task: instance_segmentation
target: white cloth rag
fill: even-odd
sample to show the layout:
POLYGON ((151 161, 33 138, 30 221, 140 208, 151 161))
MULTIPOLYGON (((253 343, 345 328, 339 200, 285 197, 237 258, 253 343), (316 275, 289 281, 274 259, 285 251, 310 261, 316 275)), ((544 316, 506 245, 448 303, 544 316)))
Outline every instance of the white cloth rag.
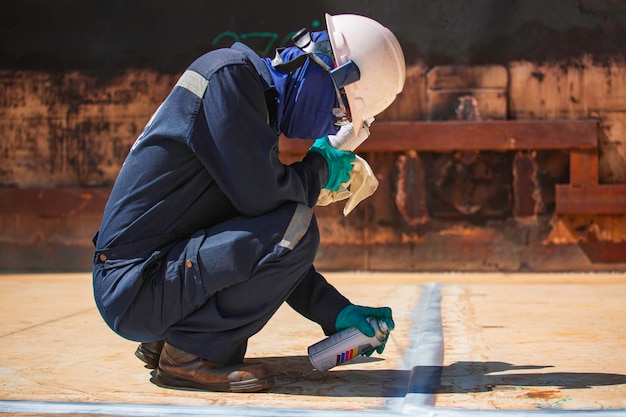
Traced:
POLYGON ((361 202, 373 194, 377 189, 379 182, 367 161, 360 156, 356 155, 353 165, 353 169, 350 175, 350 179, 345 183, 341 184, 337 191, 333 191, 326 189, 322 189, 318 198, 317 205, 324 206, 343 200, 348 199, 342 213, 346 216, 361 202))

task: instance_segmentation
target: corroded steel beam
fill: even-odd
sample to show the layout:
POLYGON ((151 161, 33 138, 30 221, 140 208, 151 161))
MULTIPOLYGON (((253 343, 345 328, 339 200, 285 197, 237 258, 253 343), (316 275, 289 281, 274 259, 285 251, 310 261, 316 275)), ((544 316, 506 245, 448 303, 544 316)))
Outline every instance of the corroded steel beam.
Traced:
MULTIPOLYGON (((501 151, 531 149, 589 149, 597 147, 598 123, 594 118, 585 120, 509 120, 424 122, 420 121, 376 121, 371 128, 371 137, 358 148, 358 152, 386 152, 415 150, 420 151, 452 152, 466 150, 490 150, 501 151)), ((310 141, 292 140, 281 137, 279 148, 283 153, 305 153, 310 145, 310 141)))
POLYGON ((88 188, 56 188, 52 189, 38 188, 27 189, 9 188, 0 188, 0 214, 16 213, 21 214, 32 214, 46 216, 61 216, 87 214, 102 214, 110 193, 111 188, 88 188))
MULTIPOLYGON (((364 143, 358 150, 367 152, 420 151, 450 152, 468 150, 568 149, 587 158, 575 157, 572 162, 573 180, 578 178, 577 172, 582 171, 591 177, 584 182, 590 185, 580 190, 566 185, 557 186, 557 213, 626 213, 626 186, 612 185, 600 186, 592 184, 598 173, 587 168, 593 165, 584 161, 597 161, 596 153, 598 124, 596 120, 564 121, 508 120, 504 121, 415 122, 377 122, 372 127, 372 138, 364 143)), ((110 188, 79 188, 31 189, 1 188, 0 193, 0 213, 15 213, 45 215, 101 214, 107 201, 110 188)), ((311 141, 281 139, 280 146, 281 152, 288 153, 306 152, 311 141)))
POLYGON ((599 166, 598 149, 594 148, 595 149, 575 149, 570 152, 570 183, 574 186, 581 186, 594 185, 599 183, 599 166))
POLYGON ((556 201, 555 213, 560 214, 626 214, 626 185, 616 184, 595 185, 583 186, 578 187, 564 184, 555 185, 556 201))

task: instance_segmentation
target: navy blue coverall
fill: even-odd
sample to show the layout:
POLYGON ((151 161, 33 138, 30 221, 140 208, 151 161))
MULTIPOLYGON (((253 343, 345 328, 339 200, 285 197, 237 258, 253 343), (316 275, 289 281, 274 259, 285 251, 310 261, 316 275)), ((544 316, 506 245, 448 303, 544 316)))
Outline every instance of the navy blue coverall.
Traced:
POLYGON ((319 232, 312 209, 328 174, 326 162, 319 154, 310 152, 299 162, 284 166, 278 159, 278 129, 271 75, 264 61, 242 43, 232 47, 209 52, 190 65, 137 139, 121 169, 105 209, 101 226, 94 239, 95 247, 93 281, 96 304, 106 323, 116 332, 127 339, 144 342, 164 340, 178 348, 208 360, 229 364, 242 363, 249 338, 261 329, 284 301, 304 316, 318 323, 326 334, 334 333, 337 314, 350 303, 314 269, 313 262, 319 243, 319 232))

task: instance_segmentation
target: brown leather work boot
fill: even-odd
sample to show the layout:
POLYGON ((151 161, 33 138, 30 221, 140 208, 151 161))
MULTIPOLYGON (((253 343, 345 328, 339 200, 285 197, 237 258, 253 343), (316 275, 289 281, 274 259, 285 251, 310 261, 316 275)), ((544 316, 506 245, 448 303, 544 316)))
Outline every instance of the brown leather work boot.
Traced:
POLYGON ((137 348, 134 355, 145 363, 147 368, 152 369, 157 368, 159 362, 159 358, 165 341, 157 341, 153 342, 144 342, 140 344, 137 348))
POLYGON ((218 363, 206 360, 176 348, 166 342, 161 354, 157 371, 157 378, 165 385, 179 387, 187 387, 200 389, 208 391, 233 392, 254 392, 266 389, 273 385, 274 379, 271 369, 267 365, 260 363, 243 363, 225 366, 218 363))

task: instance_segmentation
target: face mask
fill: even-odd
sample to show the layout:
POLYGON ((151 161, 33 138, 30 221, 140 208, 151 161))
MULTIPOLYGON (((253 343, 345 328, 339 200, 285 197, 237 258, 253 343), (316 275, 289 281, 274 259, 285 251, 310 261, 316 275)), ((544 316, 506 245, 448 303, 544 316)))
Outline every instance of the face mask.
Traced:
MULTIPOLYGON (((335 90, 329 74, 317 65, 309 60, 302 66, 291 72, 285 73, 277 70, 272 66, 269 57, 264 60, 269 69, 276 88, 279 94, 277 115, 280 131, 289 138, 313 139, 337 133, 338 128, 334 123, 332 111, 338 104, 335 90)), ((288 61, 304 53, 298 47, 290 47, 281 52, 283 60, 288 61)), ((327 32, 316 32, 311 35, 314 41, 327 39, 327 32)), ((317 55, 332 68, 334 64, 331 59, 323 55, 317 55)))

